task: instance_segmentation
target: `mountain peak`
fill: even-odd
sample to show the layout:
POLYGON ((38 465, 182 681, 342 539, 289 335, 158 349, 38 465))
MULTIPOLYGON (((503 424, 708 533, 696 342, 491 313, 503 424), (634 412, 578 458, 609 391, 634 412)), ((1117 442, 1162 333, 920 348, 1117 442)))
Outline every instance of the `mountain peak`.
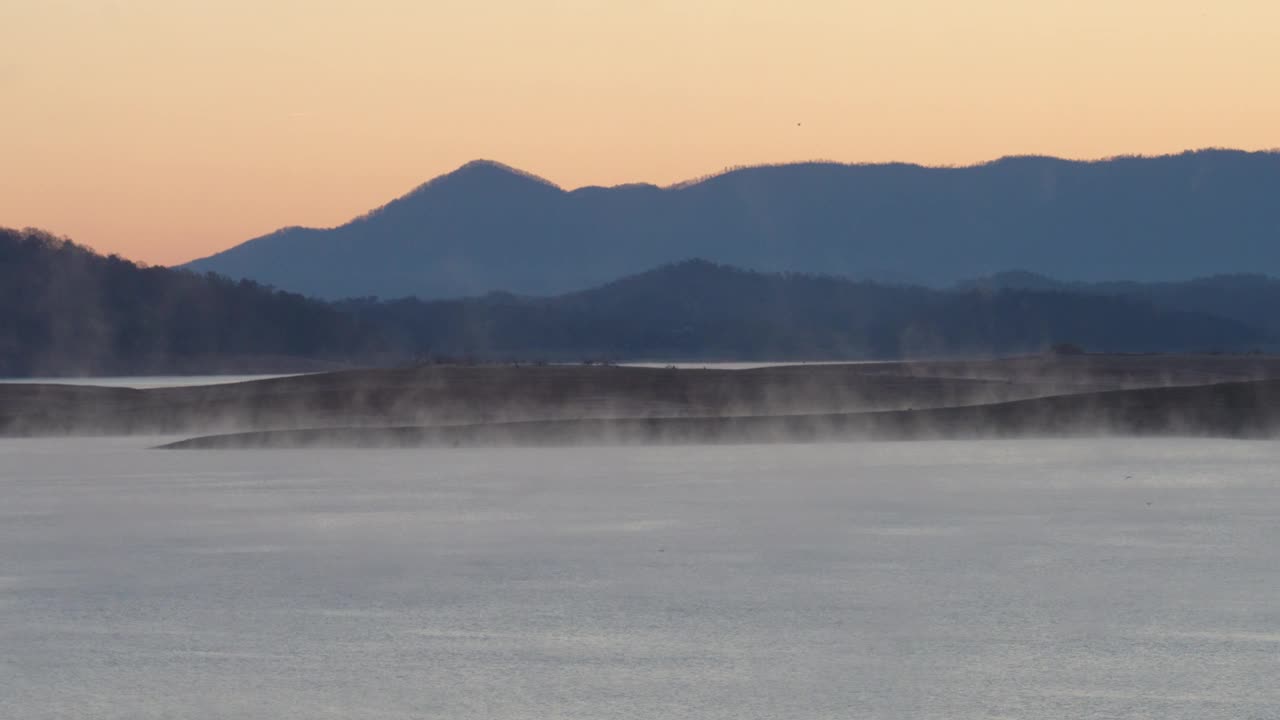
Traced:
POLYGON ((477 159, 468 162, 451 172, 431 180, 422 187, 430 186, 443 181, 464 179, 471 180, 491 181, 495 179, 517 179, 536 183, 560 190, 559 186, 552 182, 535 174, 494 160, 484 159, 477 159))
POLYGON ((819 273, 947 287, 1011 267, 1053 276, 1050 280, 1018 275, 994 278, 997 284, 1039 287, 1059 278, 1068 282, 1151 281, 1247 270, 1280 275, 1280 249, 1273 240, 1280 224, 1280 154, 1200 154, 1080 163, 1034 159, 960 168, 812 163, 745 170, 686 192, 629 188, 598 188, 570 193, 541 178, 489 160, 470 162, 366 216, 332 230, 279 232, 200 261, 191 266, 325 297, 417 295, 430 298, 481 294, 500 289, 520 294, 551 295, 592 287, 613 278, 690 257, 756 270, 819 273))
POLYGON ((545 179, 533 174, 493 160, 479 159, 471 161, 448 173, 435 177, 392 201, 353 219, 348 225, 361 224, 420 205, 424 200, 439 192, 440 197, 452 198, 451 202, 488 202, 500 196, 527 197, 531 189, 536 194, 559 194, 564 192, 560 187, 545 179))

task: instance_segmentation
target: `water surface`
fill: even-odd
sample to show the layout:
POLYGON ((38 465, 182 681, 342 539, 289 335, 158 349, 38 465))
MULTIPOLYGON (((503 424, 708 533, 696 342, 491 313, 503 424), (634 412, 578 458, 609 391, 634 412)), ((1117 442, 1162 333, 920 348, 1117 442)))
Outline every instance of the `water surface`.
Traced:
POLYGON ((806 446, 366 451, 158 452, 141 439, 0 440, 0 718, 51 718, 1053 718, 1079 717, 1274 718, 1280 705, 1280 612, 1280 444, 1225 441, 1149 440, 882 443, 806 446))
POLYGON ((290 376, 268 374, 266 375, 186 375, 164 376, 110 376, 23 378, 0 378, 0 384, 47 384, 116 387, 139 389, 227 384, 290 376))

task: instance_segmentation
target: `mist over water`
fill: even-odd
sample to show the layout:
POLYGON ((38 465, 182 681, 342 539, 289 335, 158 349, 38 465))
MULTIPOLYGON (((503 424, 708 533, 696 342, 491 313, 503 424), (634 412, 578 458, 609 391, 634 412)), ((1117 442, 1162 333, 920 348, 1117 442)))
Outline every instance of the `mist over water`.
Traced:
POLYGON ((196 718, 837 717, 910 718, 1082 717, 1265 718, 1280 707, 1280 624, 1276 468, 1280 449, 1275 443, 1204 440, 1058 440, 495 450, 154 452, 155 438, 0 440, 0 717, 196 718))

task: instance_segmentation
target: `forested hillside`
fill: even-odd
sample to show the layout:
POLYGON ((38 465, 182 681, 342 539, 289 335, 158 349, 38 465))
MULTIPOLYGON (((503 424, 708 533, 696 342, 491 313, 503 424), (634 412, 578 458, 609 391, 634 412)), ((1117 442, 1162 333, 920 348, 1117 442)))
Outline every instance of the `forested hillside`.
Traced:
POLYGON ((1270 335, 1250 325, 1205 314, 1167 309, 1141 299, 1059 291, 994 290, 974 289, 952 291, 851 281, 827 276, 755 273, 696 260, 673 264, 586 291, 549 298, 524 298, 505 293, 452 301, 348 301, 338 305, 393 334, 403 344, 449 356, 632 359, 854 359, 992 355, 1043 351, 1061 343, 1098 351, 1134 352, 1245 351, 1268 344, 1270 335))
POLYGON ((35 230, 20 231, 0 228, 0 376, 75 374, 114 374, 283 370, 325 366, 322 361, 362 361, 381 348, 376 330, 320 301, 263 287, 252 282, 159 267, 144 267, 116 256, 102 256, 69 241, 35 230))
MULTIPOLYGON (((708 360, 829 360, 988 356, 1042 352, 1062 344, 1099 352, 1242 352, 1272 348, 1277 328, 1160 304, 1160 293, 1113 294, 1054 288, 1032 290, 987 286, 948 290, 858 282, 833 276, 751 272, 700 260, 670 264, 584 291, 548 297, 524 297, 506 293, 439 301, 358 299, 329 303, 211 274, 139 265, 114 256, 104 257, 71 242, 39 231, 0 230, 0 376, 296 371, 324 367, 422 362, 708 360)), ((1226 311, 1241 304, 1218 299, 1226 311)))

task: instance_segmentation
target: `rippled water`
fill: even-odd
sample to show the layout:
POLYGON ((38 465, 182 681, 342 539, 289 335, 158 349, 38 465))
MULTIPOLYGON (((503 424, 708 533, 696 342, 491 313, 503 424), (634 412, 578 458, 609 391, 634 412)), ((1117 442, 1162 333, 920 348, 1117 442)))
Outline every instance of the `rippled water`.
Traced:
POLYGON ((1280 708, 1280 444, 1219 441, 1043 441, 539 450, 165 452, 145 450, 145 440, 0 440, 0 718, 660 718, 1276 718, 1280 708))

